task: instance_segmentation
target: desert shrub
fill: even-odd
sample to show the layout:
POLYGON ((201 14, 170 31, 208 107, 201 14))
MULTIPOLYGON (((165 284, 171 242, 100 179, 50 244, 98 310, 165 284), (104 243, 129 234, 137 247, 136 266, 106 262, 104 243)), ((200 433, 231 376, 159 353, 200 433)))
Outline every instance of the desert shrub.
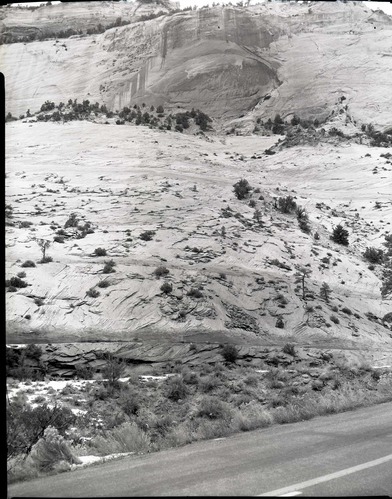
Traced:
POLYGON ((94 250, 95 257, 96 256, 106 256, 107 254, 107 250, 104 248, 99 247, 94 250))
POLYGON ((347 314, 348 315, 352 315, 352 311, 347 307, 343 307, 342 310, 342 312, 347 314))
POLYGON ((28 286, 29 286, 29 284, 19 277, 15 276, 13 277, 10 278, 12 279, 6 280, 6 287, 13 286, 11 287, 18 288, 24 288, 28 286))
POLYGON ((104 267, 102 271, 105 274, 111 273, 115 272, 114 268, 116 264, 113 259, 108 261, 105 261, 105 263, 104 267))
POLYGON ((101 293, 97 290, 93 288, 90 288, 86 293, 87 296, 93 298, 97 298, 100 294, 101 293))
POLYGON ((197 298, 201 298, 203 297, 203 293, 198 289, 196 288, 192 288, 188 291, 187 295, 191 297, 197 298))
POLYGON ((40 111, 43 112, 49 111, 54 109, 55 107, 55 106, 54 102, 50 102, 48 99, 44 104, 41 105, 40 111))
POLYGON ((202 393, 207 393, 212 391, 220 385, 220 383, 216 375, 210 375, 200 379, 198 384, 199 386, 200 391, 204 392, 202 393))
POLYGON ((250 374, 245 378, 244 379, 244 383, 252 387, 256 387, 258 385, 259 381, 259 377, 255 374, 250 374))
POLYGON ((172 289, 173 289, 172 285, 168 282, 164 282, 161 286, 160 289, 163 293, 167 294, 171 293, 172 289))
POLYGON ((63 436, 59 434, 58 429, 51 427, 45 429, 43 436, 40 439, 34 446, 31 453, 31 458, 40 471, 48 471, 54 468, 55 465, 62 461, 68 462, 70 464, 79 463, 81 462, 71 451, 68 444, 63 436))
POLYGON ((32 344, 20 349, 6 348, 6 375, 21 380, 42 379, 44 374, 43 367, 40 362, 42 353, 41 348, 36 345, 32 344))
POLYGON ((44 434, 45 430, 50 426, 57 429, 60 434, 64 436, 66 431, 75 421, 75 416, 70 409, 56 405, 50 408, 47 404, 42 404, 32 409, 29 405, 11 402, 7 404, 7 442, 8 458, 23 454, 28 455, 34 446, 44 434))
POLYGON ((65 221, 64 227, 65 229, 71 227, 77 227, 78 223, 78 217, 76 213, 71 213, 71 214, 66 222, 65 221))
POLYGON ((26 272, 22 271, 17 273, 17 277, 22 279, 26 277, 26 272))
POLYGON ((33 226, 33 222, 27 221, 22 221, 21 223, 20 221, 19 228, 29 228, 32 224, 33 226))
POLYGON ((170 271, 164 266, 158 266, 154 271, 155 276, 159 278, 159 277, 164 276, 170 273, 170 271))
POLYGON ((363 255, 365 259, 374 264, 380 264, 383 262, 384 258, 384 252, 380 249, 379 249, 372 247, 367 247, 363 255))
POLYGON ((128 415, 128 416, 137 415, 139 412, 141 405, 140 395, 133 389, 126 390, 122 390, 119 398, 118 402, 124 413, 128 415))
POLYGON ((286 343, 283 348, 282 351, 287 354, 292 356, 296 356, 296 352, 295 347, 294 345, 290 343, 286 343))
POLYGON ((292 196, 288 196, 286 197, 282 197, 278 198, 278 209, 283 213, 289 213, 293 212, 296 208, 297 206, 295 201, 292 196))
POLYGON ((349 245, 348 237, 349 233, 346 229, 344 229, 340 224, 333 229, 333 233, 332 234, 331 239, 338 244, 344 245, 347 246, 349 245))
POLYGON ((147 231, 142 232, 139 237, 141 239, 144 241, 151 241, 156 232, 151 230, 147 230, 147 231))
POLYGON ((95 372, 94 368, 88 365, 76 365, 75 368, 75 374, 77 378, 87 380, 91 380, 94 376, 95 372))
POLYGON ((209 396, 205 396, 200 402, 198 407, 197 414, 200 417, 205 417, 209 419, 221 419, 228 420, 232 413, 230 406, 226 403, 214 397, 209 396))
POLYGON ((340 322, 338 318, 336 316, 332 315, 330 316, 330 320, 336 324, 339 324, 340 322))
POLYGON ((268 262, 272 265, 274 265, 280 268, 286 269, 287 270, 291 270, 291 267, 284 263, 279 261, 278 259, 273 259, 268 262))
POLYGON ((150 440, 146 433, 138 426, 133 422, 126 422, 109 431, 105 432, 104 436, 97 436, 91 440, 90 444, 100 455, 106 455, 114 453, 133 452, 147 452, 150 446, 150 440))
POLYGON ((241 200, 246 198, 251 190, 252 189, 249 183, 246 179, 240 179, 238 182, 233 185, 235 194, 238 199, 241 200))
POLYGON ((106 280, 103 280, 101 281, 96 285, 100 288, 106 288, 110 286, 111 285, 110 281, 106 280))
POLYGON ((169 378, 166 382, 165 393, 170 400, 177 401, 186 397, 188 393, 188 389, 186 385, 181 378, 177 376, 174 376, 169 378))
POLYGON ((278 318, 275 324, 275 327, 279 328, 284 329, 284 322, 282 318, 278 318))
POLYGON ((26 357, 34 360, 39 361, 42 355, 42 348, 35 344, 30 344, 24 349, 24 353, 26 357))
POLYGON ((236 345, 229 344, 225 344, 227 345, 223 345, 221 350, 221 354, 226 362, 231 363, 235 363, 239 356, 239 354, 238 349, 234 346, 236 345))
MULTIPOLYGON (((39 362, 42 354, 42 350, 36 345, 32 344, 24 348, 7 348, 5 360, 6 360, 6 372, 8 376, 19 377, 15 375, 15 369, 19 368, 24 366, 26 359, 33 360, 39 362)), ((32 370, 29 365, 27 372, 32 375, 32 370)))
POLYGON ((53 258, 50 256, 45 256, 40 260, 37 262, 43 264, 49 263, 53 261, 53 258))
POLYGON ((124 371, 125 365, 124 361, 120 360, 111 353, 105 353, 101 356, 106 362, 106 364, 102 370, 102 375, 110 389, 116 388, 119 386, 118 381, 124 371))
POLYGON ((253 199, 252 198, 249 202, 249 206, 252 208, 254 208, 256 205, 256 201, 253 199))
POLYGON ((60 243, 64 243, 64 236, 60 236, 58 235, 54 237, 53 240, 55 242, 60 243))
POLYGON ((22 263, 21 267, 26 268, 32 267, 36 267, 35 261, 34 263, 32 260, 26 260, 26 261, 22 263))
POLYGON ((183 372, 182 377, 184 383, 191 385, 197 385, 199 382, 199 376, 196 372, 192 371, 186 371, 188 372, 183 372))

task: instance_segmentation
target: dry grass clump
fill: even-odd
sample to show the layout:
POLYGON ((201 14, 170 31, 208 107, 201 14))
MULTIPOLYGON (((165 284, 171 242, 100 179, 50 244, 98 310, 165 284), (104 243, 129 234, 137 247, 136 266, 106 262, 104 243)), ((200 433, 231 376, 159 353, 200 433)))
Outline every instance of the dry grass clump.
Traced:
POLYGON ((106 455, 115 453, 136 452, 144 452, 148 450, 150 446, 150 439, 146 433, 142 430, 133 422, 126 422, 102 435, 97 436, 92 440, 90 445, 101 455, 106 455))
POLYGON ((214 391, 217 387, 221 385, 221 383, 219 379, 214 375, 208 375, 199 379, 198 385, 199 389, 202 393, 208 393, 214 391))
POLYGON ((171 400, 176 401, 184 399, 188 394, 188 390, 187 386, 180 377, 172 377, 167 380, 166 385, 166 396, 171 400))
POLYGON ((199 404, 197 412, 197 416, 206 418, 214 420, 218 419, 229 420, 232 414, 232 410, 228 403, 223 402, 215 397, 207 396, 202 398, 199 404))

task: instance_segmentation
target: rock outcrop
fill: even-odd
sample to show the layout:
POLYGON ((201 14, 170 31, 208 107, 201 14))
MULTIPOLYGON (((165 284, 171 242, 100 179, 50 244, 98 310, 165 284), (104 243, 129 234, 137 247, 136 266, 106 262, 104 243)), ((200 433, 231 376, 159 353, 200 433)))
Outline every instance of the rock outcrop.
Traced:
MULTIPOLYGON (((389 16, 372 12, 359 2, 316 2, 315 4, 267 3, 245 8, 227 6, 184 11, 141 22, 134 22, 141 11, 127 7, 130 24, 111 28, 102 34, 66 39, 4 45, 0 47, 0 55, 6 77, 7 107, 14 115, 38 109, 45 100, 87 99, 104 103, 113 110, 138 103, 161 104, 176 109, 198 108, 214 117, 228 119, 248 115, 250 119, 269 119, 279 113, 285 118, 295 114, 305 118, 322 120, 328 115, 338 96, 345 96, 355 118, 381 126, 391 125, 389 110, 392 104, 390 88, 389 61, 392 54, 388 43, 392 29, 392 20, 389 16)), ((34 14, 36 26, 64 21, 64 16, 73 21, 72 7, 61 3, 61 7, 43 7, 34 14)), ((87 23, 119 15, 117 3, 89 2, 84 15, 87 23)), ((16 18, 11 22, 8 8, 2 11, 4 29, 16 29, 24 23, 16 18)), ((155 10, 163 7, 155 4, 155 10)))

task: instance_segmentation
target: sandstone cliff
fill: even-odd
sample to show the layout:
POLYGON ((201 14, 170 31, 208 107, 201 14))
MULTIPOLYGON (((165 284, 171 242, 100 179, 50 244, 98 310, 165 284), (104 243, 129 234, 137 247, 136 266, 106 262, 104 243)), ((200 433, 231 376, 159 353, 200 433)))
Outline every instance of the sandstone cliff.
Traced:
MULTIPOLYGON (((0 57, 6 78, 7 110, 16 115, 37 110, 45 99, 57 101, 70 98, 87 99, 107 104, 112 110, 137 103, 162 104, 177 108, 198 108, 217 118, 237 118, 250 112, 249 119, 274 117, 277 112, 288 118, 295 113, 301 117, 322 120, 328 115, 338 96, 344 95, 356 119, 383 127, 391 124, 389 110, 392 104, 390 88, 390 71, 392 19, 388 16, 372 12, 359 2, 315 2, 311 4, 268 3, 246 8, 222 7, 179 12, 173 15, 165 15, 143 22, 137 22, 135 3, 126 8, 117 3, 89 2, 87 11, 79 12, 72 4, 42 8, 36 14, 29 27, 64 23, 65 16, 71 22, 85 18, 90 22, 123 16, 132 23, 110 29, 101 34, 65 39, 5 45, 0 47, 0 57)), ((26 21, 16 18, 11 22, 6 8, 2 12, 3 26, 21 25, 26 21)), ((163 7, 155 5, 155 12, 163 7)))

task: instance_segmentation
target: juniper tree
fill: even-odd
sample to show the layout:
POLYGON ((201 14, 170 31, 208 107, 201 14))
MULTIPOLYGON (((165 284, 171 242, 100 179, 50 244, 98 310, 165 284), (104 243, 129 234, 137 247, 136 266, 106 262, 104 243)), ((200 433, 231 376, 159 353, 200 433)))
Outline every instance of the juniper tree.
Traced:
POLYGON ((312 271, 310 268, 306 268, 302 266, 296 266, 297 271, 295 274, 296 279, 295 281, 296 283, 300 283, 302 288, 302 296, 304 300, 306 299, 306 295, 305 293, 306 289, 305 284, 306 279, 309 277, 312 271))
POLYGON ((48 248, 49 248, 51 244, 50 241, 43 239, 37 239, 36 241, 41 250, 42 254, 42 260, 45 260, 46 256, 46 252, 48 248))
POLYGON ((331 239, 335 242, 342 245, 347 246, 349 245, 348 236, 349 234, 347 230, 342 227, 340 224, 334 228, 332 234, 331 239))
POLYGON ((300 229, 304 232, 307 233, 311 232, 310 231, 309 218, 305 208, 298 206, 296 209, 296 214, 300 229))
POLYGON ((259 209, 256 209, 253 216, 253 220, 254 218, 260 226, 262 224, 261 211, 259 209))
POLYGON ((324 298, 327 303, 329 302, 329 298, 332 291, 329 285, 325 282, 324 281, 320 289, 320 295, 324 298))
POLYGON ((246 179, 242 179, 233 185, 235 194, 237 198, 241 200, 247 197, 250 191, 251 191, 251 187, 249 183, 246 179))
POLYGON ((283 213, 289 213, 295 210, 297 206, 295 201, 293 197, 289 195, 290 196, 284 197, 282 197, 278 198, 278 209, 283 213))
POLYGON ((386 267, 383 272, 382 281, 381 292, 381 296, 384 298, 392 293, 392 266, 390 267, 386 267))

